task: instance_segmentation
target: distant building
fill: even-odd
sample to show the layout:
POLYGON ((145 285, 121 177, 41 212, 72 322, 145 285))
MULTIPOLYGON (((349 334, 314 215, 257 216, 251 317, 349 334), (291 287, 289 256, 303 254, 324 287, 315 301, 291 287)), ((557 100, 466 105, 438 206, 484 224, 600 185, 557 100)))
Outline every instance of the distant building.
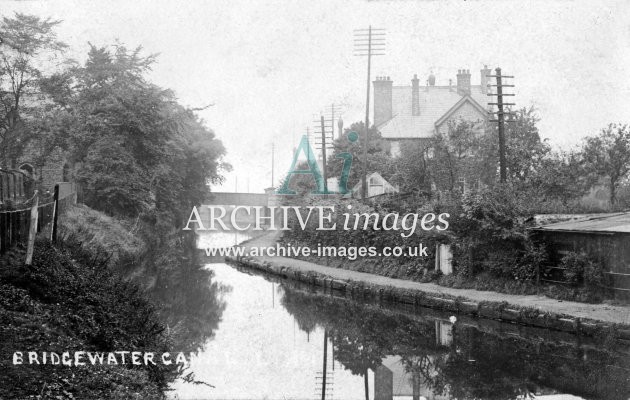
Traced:
MULTIPOLYGON (((385 194, 392 193, 398 193, 400 190, 392 185, 386 180, 377 172, 374 172, 368 175, 366 180, 368 185, 368 189, 366 193, 366 197, 368 198, 385 194)), ((362 180, 353 187, 352 191, 353 197, 360 197, 362 189, 362 180)))
POLYGON ((469 70, 458 70, 455 85, 450 79, 448 85, 436 86, 436 78, 432 73, 426 81, 426 85, 421 87, 419 78, 415 74, 411 81, 411 85, 395 86, 389 77, 377 77, 373 83, 374 89, 374 124, 381 134, 390 144, 390 151, 393 156, 397 156, 406 141, 428 140, 438 132, 445 133, 448 128, 448 121, 460 118, 473 122, 479 122, 480 130, 488 118, 488 86, 490 70, 485 66, 480 72, 480 85, 471 85, 471 75, 469 70))
POLYGON ((19 157, 17 167, 21 171, 29 177, 35 182, 36 186, 45 191, 53 188, 56 183, 73 181, 72 176, 72 169, 66 159, 64 152, 57 148, 52 151, 48 156, 42 157, 41 152, 35 144, 31 143, 25 150, 23 154, 19 157))

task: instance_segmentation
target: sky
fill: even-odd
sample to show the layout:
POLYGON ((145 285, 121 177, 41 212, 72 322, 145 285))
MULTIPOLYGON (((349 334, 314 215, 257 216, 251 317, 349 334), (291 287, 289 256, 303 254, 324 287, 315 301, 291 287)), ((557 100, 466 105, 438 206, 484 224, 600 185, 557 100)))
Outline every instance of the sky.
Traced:
POLYGON ((174 90, 182 104, 193 107, 215 104, 199 114, 227 147, 226 160, 234 166, 223 185, 212 190, 261 192, 265 188, 277 183, 290 167, 293 149, 307 129, 315 129, 314 119, 333 103, 341 106, 345 126, 365 118, 366 59, 353 56, 353 30, 370 26, 387 29, 386 55, 373 58, 372 81, 375 76, 389 75, 396 85, 408 85, 415 73, 423 83, 432 71, 439 85, 455 79, 457 69, 470 69, 473 84, 479 84, 479 70, 485 65, 502 68, 504 74, 514 76, 516 106, 538 108, 540 134, 557 148, 570 148, 586 135, 592 135, 611 122, 630 122, 630 2, 624 1, 314 1, 124 1, 0 0, 0 17, 22 12, 62 20, 57 33, 70 47, 68 55, 80 61, 85 60, 89 44, 106 45, 120 41, 129 47, 142 46, 147 54, 159 53, 158 61, 149 76, 154 83, 174 90), (272 183, 271 144, 275 144, 274 179, 272 183))

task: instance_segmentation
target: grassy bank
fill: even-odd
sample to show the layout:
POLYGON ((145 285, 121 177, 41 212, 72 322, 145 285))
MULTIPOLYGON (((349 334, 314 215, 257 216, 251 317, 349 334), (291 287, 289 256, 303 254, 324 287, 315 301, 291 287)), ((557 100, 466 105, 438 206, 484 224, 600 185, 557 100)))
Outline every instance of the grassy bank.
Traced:
POLYGON ((115 266, 127 264, 140 256, 145 250, 146 245, 135 233, 138 227, 132 222, 111 217, 83 205, 77 205, 67 211, 60 220, 60 234, 66 240, 79 242, 83 250, 94 255, 100 255, 106 259, 108 265, 115 266))
POLYGON ((177 372, 175 366, 153 365, 90 365, 82 366, 38 365, 13 365, 13 354, 17 351, 53 352, 57 353, 81 351, 100 352, 122 351, 167 352, 171 346, 170 339, 166 336, 157 311, 140 288, 113 267, 123 265, 142 251, 144 245, 123 224, 85 207, 77 207, 64 216, 62 230, 65 240, 54 246, 44 238, 37 239, 32 266, 24 265, 24 249, 16 249, 4 255, 0 261, 0 363, 0 398, 125 399, 129 398, 158 399, 163 398, 163 392, 177 372))

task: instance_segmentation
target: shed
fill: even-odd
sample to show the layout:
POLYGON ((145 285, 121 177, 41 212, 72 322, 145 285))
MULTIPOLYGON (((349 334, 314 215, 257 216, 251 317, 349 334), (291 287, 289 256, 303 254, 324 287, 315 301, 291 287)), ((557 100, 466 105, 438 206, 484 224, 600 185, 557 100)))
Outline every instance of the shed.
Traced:
MULTIPOLYGON (((372 172, 366 179, 368 188, 366 197, 368 198, 384 194, 393 193, 397 193, 399 192, 398 188, 394 187, 377 172, 372 172)), ((361 195, 362 182, 360 181, 353 187, 352 192, 355 197, 360 197, 361 195)))
POLYGON ((532 229, 536 235, 548 245, 554 261, 558 262, 563 255, 569 252, 582 252, 601 262, 608 277, 607 281, 614 293, 616 299, 630 301, 630 211, 616 214, 607 214, 599 216, 592 216, 584 219, 561 222, 542 226, 532 229))

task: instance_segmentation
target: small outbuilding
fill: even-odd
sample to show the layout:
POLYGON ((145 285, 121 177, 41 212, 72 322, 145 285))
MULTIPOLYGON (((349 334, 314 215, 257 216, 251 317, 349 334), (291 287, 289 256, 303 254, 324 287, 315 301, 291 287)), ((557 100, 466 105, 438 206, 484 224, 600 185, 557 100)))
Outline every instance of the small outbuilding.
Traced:
MULTIPOLYGON (((377 172, 374 172, 367 176, 367 184, 368 188, 367 190, 366 197, 368 198, 385 194, 393 193, 397 193, 399 192, 398 188, 394 187, 377 172)), ((360 181, 352 188, 353 197, 360 197, 361 195, 362 182, 360 181)))
POLYGON ((610 290, 614 290, 615 298, 626 301, 630 299, 630 212, 614 214, 607 214, 600 216, 592 216, 584 219, 561 222, 537 227, 532 230, 538 238, 547 244, 553 258, 558 261, 566 254, 570 252, 584 253, 603 264, 610 290))

